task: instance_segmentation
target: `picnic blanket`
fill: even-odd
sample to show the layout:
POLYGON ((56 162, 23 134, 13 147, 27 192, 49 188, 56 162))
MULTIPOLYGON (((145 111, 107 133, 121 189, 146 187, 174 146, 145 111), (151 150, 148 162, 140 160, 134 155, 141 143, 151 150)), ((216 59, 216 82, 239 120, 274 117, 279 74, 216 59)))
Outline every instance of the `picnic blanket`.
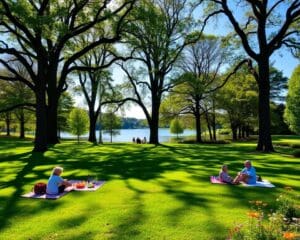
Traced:
POLYGON ((94 187, 87 188, 89 187, 86 186, 85 188, 79 189, 74 186, 76 183, 81 182, 83 181, 81 180, 71 180, 68 182, 71 182, 73 186, 67 187, 64 191, 63 193, 55 194, 45 194, 39 195, 41 194, 36 194, 33 192, 31 192, 21 195, 21 197, 29 198, 44 199, 48 199, 55 200, 60 198, 72 191, 95 191, 101 187, 105 182, 106 181, 94 181, 94 187))
POLYGON ((55 200, 62 197, 72 191, 73 191, 73 187, 69 187, 65 189, 64 192, 57 194, 45 194, 39 195, 41 194, 36 194, 33 192, 31 192, 21 195, 21 197, 29 198, 44 199, 48 199, 55 200))
MULTIPOLYGON (((263 181, 258 181, 254 184, 250 184, 242 183, 243 186, 250 187, 261 187, 272 188, 276 186, 274 185, 267 180, 261 180, 263 181)), ((211 176, 210 179, 211 183, 216 184, 228 184, 226 183, 225 183, 219 180, 220 179, 216 176, 211 176)))

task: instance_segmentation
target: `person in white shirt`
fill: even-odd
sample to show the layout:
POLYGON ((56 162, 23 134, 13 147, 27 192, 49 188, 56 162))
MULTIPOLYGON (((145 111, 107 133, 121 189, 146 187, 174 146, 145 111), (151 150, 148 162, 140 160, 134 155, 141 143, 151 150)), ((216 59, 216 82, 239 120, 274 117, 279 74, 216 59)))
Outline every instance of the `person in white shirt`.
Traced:
POLYGON ((64 189, 69 186, 72 186, 72 184, 66 180, 63 179, 60 175, 62 174, 63 170, 63 168, 59 167, 54 167, 54 168, 50 177, 49 178, 47 185, 46 192, 48 194, 58 194, 64 192, 64 189))

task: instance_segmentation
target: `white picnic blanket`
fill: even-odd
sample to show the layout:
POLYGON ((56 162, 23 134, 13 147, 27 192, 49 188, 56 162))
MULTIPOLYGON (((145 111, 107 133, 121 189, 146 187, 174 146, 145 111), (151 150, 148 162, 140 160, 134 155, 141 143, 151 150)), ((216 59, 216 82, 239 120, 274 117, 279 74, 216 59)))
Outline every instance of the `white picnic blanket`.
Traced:
POLYGON ((276 186, 274 185, 267 180, 261 180, 263 181, 258 181, 254 184, 247 184, 243 183, 243 186, 250 187, 261 187, 272 188, 276 186))

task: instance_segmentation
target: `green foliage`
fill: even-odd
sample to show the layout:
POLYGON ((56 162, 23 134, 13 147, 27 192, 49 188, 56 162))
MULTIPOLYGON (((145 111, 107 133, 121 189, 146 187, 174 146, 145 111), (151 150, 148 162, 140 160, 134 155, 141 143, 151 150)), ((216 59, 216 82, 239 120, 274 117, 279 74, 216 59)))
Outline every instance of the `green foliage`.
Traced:
POLYGON ((258 92, 255 80, 251 74, 247 74, 246 70, 242 68, 242 71, 234 75, 217 94, 217 104, 218 108, 226 111, 227 118, 226 122, 228 122, 232 129, 232 131, 240 126, 251 126, 253 129, 257 121, 257 112, 258 92))
POLYGON ((77 108, 74 108, 70 113, 69 118, 69 122, 68 120, 70 131, 71 133, 77 136, 78 144, 79 142, 79 136, 85 134, 88 130, 88 120, 89 122, 88 116, 85 110, 77 108))
POLYGON ((101 122, 102 128, 105 132, 109 133, 111 138, 111 143, 112 141, 112 137, 121 133, 119 131, 118 129, 120 129, 122 124, 121 119, 121 118, 117 116, 114 112, 110 111, 111 112, 105 113, 101 116, 101 122))
POLYGON ((178 135, 182 133, 183 133, 184 129, 183 125, 179 119, 177 118, 176 118, 172 120, 170 124, 170 132, 175 134, 177 135, 177 139, 178 139, 178 135))
POLYGON ((68 118, 72 109, 73 109, 74 105, 74 100, 72 96, 71 96, 69 92, 64 92, 60 97, 58 107, 58 129, 62 131, 67 131, 68 129, 68 118))
POLYGON ((298 65, 294 71, 288 83, 288 93, 286 103, 286 107, 284 116, 286 121, 289 126, 289 127, 293 132, 300 133, 300 65, 298 65))

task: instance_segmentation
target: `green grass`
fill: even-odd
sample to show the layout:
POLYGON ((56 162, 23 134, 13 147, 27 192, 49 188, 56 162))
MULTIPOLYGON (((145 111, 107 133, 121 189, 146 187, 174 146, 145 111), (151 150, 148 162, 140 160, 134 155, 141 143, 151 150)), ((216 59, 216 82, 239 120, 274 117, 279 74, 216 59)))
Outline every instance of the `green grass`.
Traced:
POLYGON ((126 239, 130 240, 151 239, 226 239, 228 230, 235 223, 246 220, 250 200, 262 200, 270 203, 270 208, 274 207, 276 197, 283 191, 283 186, 291 186, 295 195, 300 193, 299 183, 300 177, 299 159, 292 157, 287 150, 278 148, 278 152, 269 155, 255 152, 255 143, 238 143, 221 145, 169 144, 162 145, 108 144, 97 146, 84 142, 78 145, 75 141, 67 141, 52 147, 44 154, 32 153, 32 142, 15 139, 3 138, 0 143, 0 239, 61 239, 65 240, 88 239, 126 239), (63 177, 69 179, 86 179, 87 175, 96 175, 99 179, 106 180, 105 185, 96 192, 72 192, 58 200, 23 199, 20 195, 31 190, 36 181, 47 181, 52 169, 56 164, 65 168, 63 177), (257 172, 277 186, 275 189, 257 188, 248 188, 241 186, 213 185, 209 183, 209 176, 218 174, 220 166, 224 163, 229 164, 229 170, 232 176, 242 168, 244 159, 252 160, 257 172))

